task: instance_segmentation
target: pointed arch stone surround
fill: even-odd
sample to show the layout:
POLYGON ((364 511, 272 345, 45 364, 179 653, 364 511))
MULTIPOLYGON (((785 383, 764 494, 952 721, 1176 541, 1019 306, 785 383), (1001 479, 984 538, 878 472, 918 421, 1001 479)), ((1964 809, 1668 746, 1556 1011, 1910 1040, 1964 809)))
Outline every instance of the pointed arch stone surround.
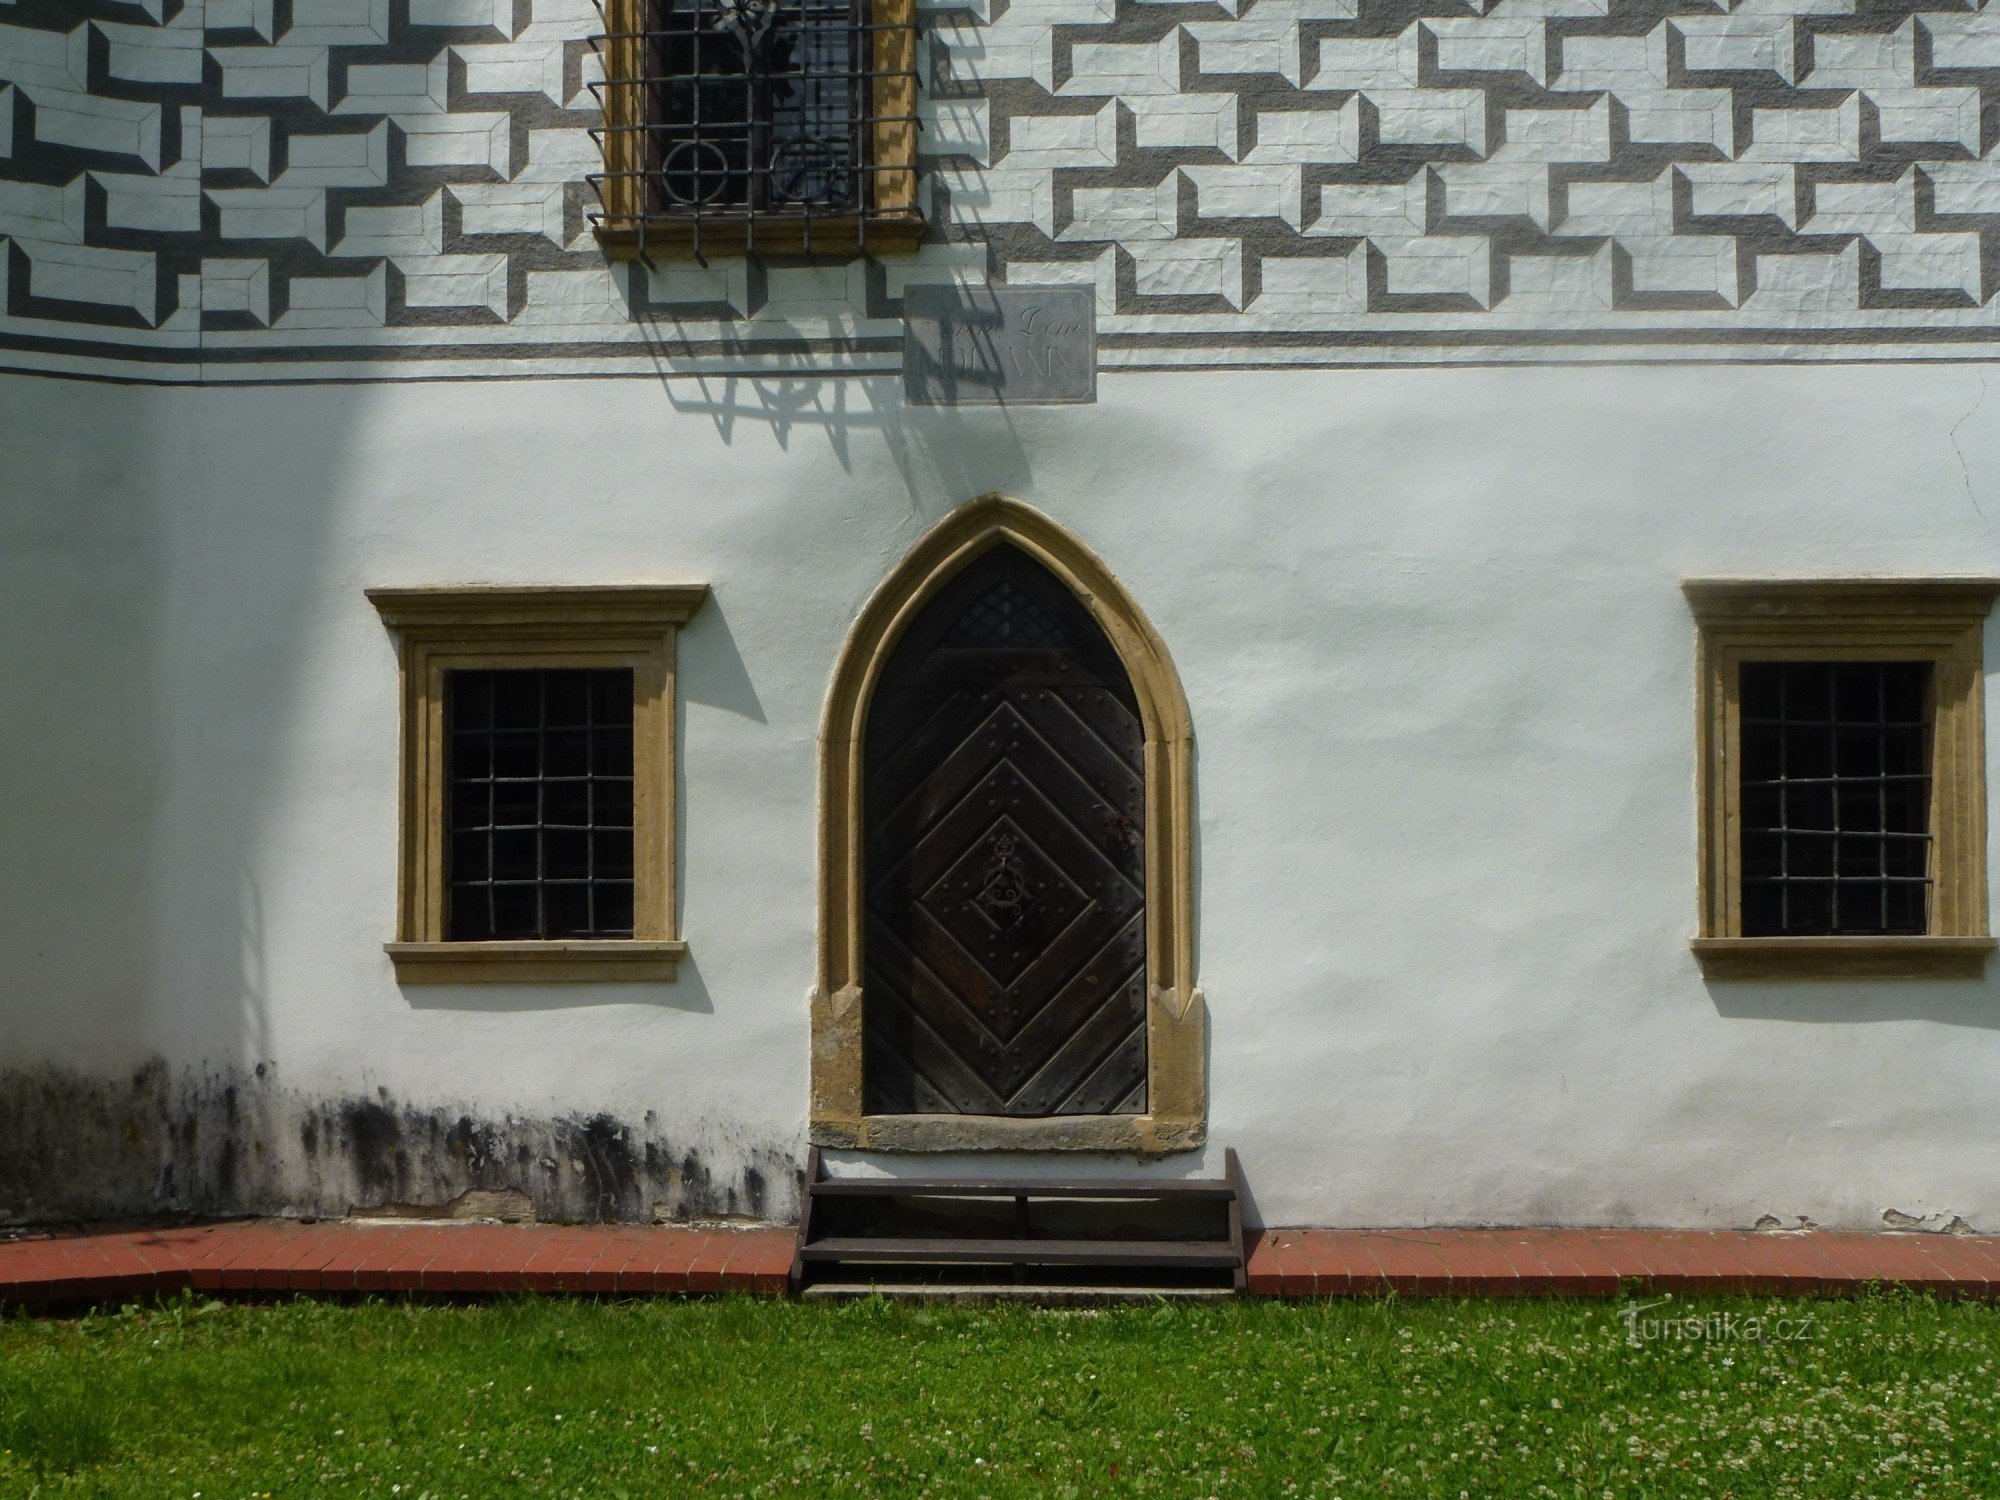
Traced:
POLYGON ((863 608, 836 666, 820 738, 819 978, 812 997, 810 1140, 823 1146, 892 1151, 1083 1150, 1161 1154, 1200 1147, 1206 1132, 1206 1012, 1194 979, 1192 884, 1192 730, 1186 699, 1165 646, 1130 596, 1100 559, 1050 518, 1015 499, 995 494, 976 499, 943 519, 896 567, 863 608), (863 1108, 863 860, 862 751, 868 705, 880 672, 907 625, 949 579, 988 549, 1015 545, 1072 589, 1115 647, 1131 680, 1143 723, 1146 817, 1148 1094, 1144 1114, 1031 1118, 962 1114, 868 1115, 863 1108))

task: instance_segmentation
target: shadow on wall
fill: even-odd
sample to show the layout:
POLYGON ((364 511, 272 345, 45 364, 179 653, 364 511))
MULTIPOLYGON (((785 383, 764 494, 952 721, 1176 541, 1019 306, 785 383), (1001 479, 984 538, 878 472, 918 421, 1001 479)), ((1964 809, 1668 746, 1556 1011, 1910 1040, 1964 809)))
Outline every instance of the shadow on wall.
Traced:
MULTIPOLYGON (((368 608, 358 589, 328 587, 329 528, 373 404, 401 388, 322 385, 283 393, 164 389, 0 376, 0 628, 13 647, 0 658, 0 818, 9 900, 0 904, 0 1144, 0 1222, 71 1220, 165 1212, 342 1214, 358 1208, 446 1206, 470 1193, 514 1193, 524 1214, 557 1221, 791 1215, 795 1163, 717 1128, 694 1140, 667 1139, 658 1121, 583 1113, 534 1116, 409 1103, 378 1092, 331 1096, 280 1086, 270 1017, 265 896, 257 873, 304 837, 302 819, 336 820, 345 782, 302 788, 284 781, 294 736, 336 705, 306 701, 327 679, 300 669, 368 608), (263 402, 288 402, 297 420, 267 422, 263 402)), ((682 696, 763 722, 765 713, 722 610, 710 607, 683 639, 682 696)), ((411 1003, 493 1011, 604 1001, 589 987, 407 990, 411 1003)), ((659 994, 679 1009, 714 1009, 697 965, 659 994)), ((365 638, 393 683, 393 645, 369 618, 365 638)), ((394 844, 393 812, 368 838, 394 844)))
POLYGON ((586 983, 519 983, 401 984, 399 989, 405 1003, 413 1010, 448 1011, 497 1015, 601 1008, 609 1004, 645 1006, 705 1015, 715 1013, 712 995, 692 951, 679 958, 675 978, 669 983, 605 985, 586 983))
MULTIPOLYGON (((892 373, 828 379, 808 372, 804 357, 798 375, 677 375, 669 373, 662 343, 652 345, 661 390, 673 412, 709 419, 723 443, 733 445, 745 425, 767 432, 780 450, 789 452, 796 437, 810 433, 823 440, 844 471, 854 472, 854 438, 875 433, 898 470, 913 510, 929 516, 987 492, 1031 493, 1033 470, 1012 410, 1006 407, 911 407, 904 404, 902 376, 892 373)), ((768 350, 744 345, 739 352, 769 360, 768 350)))
POLYGON ((677 647, 677 688, 683 703, 697 703, 747 718, 757 724, 767 723, 765 712, 727 619, 724 600, 713 595, 681 630, 677 647))
MULTIPOLYGON (((367 438, 369 411, 398 387, 323 384, 284 392, 118 385, 5 376, 0 403, 0 628, 13 646, 0 661, 0 836, 11 893, 0 909, 0 946, 9 967, 0 999, 0 1137, 13 1161, 0 1170, 0 1217, 346 1208, 484 1188, 491 1160, 588 1161, 589 1119, 471 1121, 382 1100, 414 1156, 394 1173, 367 1166, 361 1137, 334 1127, 351 1100, 306 1101, 274 1084, 265 898, 258 879, 316 793, 283 783, 292 736, 327 706, 304 701, 322 679, 300 669, 365 603, 328 587, 330 522, 367 438), (301 420, 265 421, 265 402, 304 404, 301 420)), ((983 491, 1034 488, 1017 414, 1003 409, 905 410, 897 377, 796 377, 659 377, 673 411, 707 419, 728 444, 749 424, 784 449, 809 432, 853 471, 855 442, 883 444, 922 517, 983 491)), ((526 1192, 549 1217, 595 1217, 608 1202, 622 1215, 789 1211, 751 1182, 761 1165, 718 1185, 642 1122, 611 1122, 644 1164, 632 1192, 605 1193, 565 1167, 526 1192)), ((766 715, 720 601, 712 599, 681 638, 681 696, 763 723, 766 715)), ((544 1009, 597 997, 415 994, 410 1003, 465 1009, 544 1009)), ((709 989, 691 964, 667 1003, 709 1012, 709 989)), ((386 679, 394 654, 387 636, 372 632, 386 679)))
MULTIPOLYGON (((186 1212, 343 1212, 359 1204, 446 1202, 470 1190, 519 1188, 544 1218, 790 1213, 792 1167, 743 1142, 668 1143, 652 1122, 583 1117, 482 1119, 381 1098, 309 1099, 275 1084, 263 870, 343 788, 302 789, 283 781, 293 736, 329 706, 305 701, 324 677, 300 670, 366 603, 328 586, 330 522, 366 440, 370 408, 400 388, 325 384, 283 392, 129 386, 5 376, 0 402, 0 627, 13 646, 0 660, 0 835, 11 895, 0 907, 0 948, 9 962, 0 1007, 0 1220, 186 1212), (265 405, 285 401, 298 419, 268 422, 265 405), (731 1160, 720 1182, 701 1163, 731 1160)), ((763 723, 766 715, 720 602, 712 599, 681 639, 681 696, 763 723)), ((892 425, 900 395, 892 381, 723 382, 718 422, 746 390, 783 442, 790 408, 837 414, 856 396, 892 425)), ((601 1001, 580 989, 530 994, 492 989, 405 991, 412 1004, 492 1012, 601 1001)), ((662 996, 678 1009, 713 1011, 707 984, 692 962, 662 996)), ((709 399, 708 383, 662 381, 668 400, 686 411, 709 399)), ((394 650, 385 634, 369 631, 388 681, 394 650)), ((847 441, 831 415, 828 441, 847 441)))
MULTIPOLYGON (((0 914, 0 947, 9 957, 0 1042, 0 1129, 10 1166, 0 1169, 0 1215, 21 1213, 30 1199, 63 1211, 148 1209, 156 1186, 178 1203, 192 1140, 167 1135, 180 1125, 110 1103, 123 1084, 88 1086, 83 1079, 139 1069, 149 1100, 163 1086, 144 1060, 160 1050, 255 1069, 270 1055, 264 898, 255 875, 308 653, 331 499, 347 464, 359 397, 351 389, 324 388, 313 422, 290 432, 283 452, 261 450, 239 393, 8 377, 0 407, 0 633, 15 646, 0 658, 0 837, 12 894, 0 914), (101 1181, 121 1180, 137 1193, 99 1193, 85 1160, 56 1139, 67 1131, 106 1159, 101 1181), (155 1153, 142 1181, 111 1164, 143 1148, 155 1153), (30 1193, 21 1174, 41 1175, 42 1189, 30 1193)), ((209 1110, 211 1139, 230 1107, 209 1110)))
POLYGON ((281 455, 232 451, 232 436, 210 423, 217 399, 206 392, 10 379, 0 427, 0 629, 33 651, 11 650, 0 668, 0 780, 10 787, 0 839, 24 881, 4 920, 11 965, 7 1053, 127 1067, 159 1045, 164 1032, 198 1053, 254 1060, 268 1054, 263 903, 252 871, 296 694, 331 492, 348 450, 352 395, 330 393, 321 420, 281 455), (152 1011, 152 996, 176 995, 171 1017, 152 1011))
POLYGON ((1991 984, 1984 979, 1943 981, 1764 981, 1704 980, 1704 984, 1718 1015, 1724 1018, 1843 1025, 1914 1021, 1988 1029, 2000 1028, 2000 1012, 1996 1012, 1991 984))

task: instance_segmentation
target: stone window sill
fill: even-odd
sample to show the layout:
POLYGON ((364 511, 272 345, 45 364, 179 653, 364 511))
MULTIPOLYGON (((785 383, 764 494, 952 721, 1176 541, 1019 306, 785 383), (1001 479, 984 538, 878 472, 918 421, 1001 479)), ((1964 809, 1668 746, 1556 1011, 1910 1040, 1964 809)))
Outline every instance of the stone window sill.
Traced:
POLYGON ((1962 979, 1982 977, 1988 957, 2000 940, 1977 936, 1711 937, 1693 939, 1691 946, 1705 978, 1713 980, 1962 979))
POLYGON ((845 259, 864 252, 914 253, 929 226, 921 215, 913 211, 866 216, 837 216, 807 220, 774 217, 752 222, 715 216, 699 220, 658 216, 646 220, 643 234, 635 224, 598 225, 594 234, 610 260, 634 260, 659 257, 694 259, 698 256, 750 254, 810 256, 845 259))
POLYGON ((523 983, 631 983, 672 981, 688 946, 684 942, 623 939, 563 941, 393 942, 383 945, 395 967, 397 982, 405 984, 523 983))

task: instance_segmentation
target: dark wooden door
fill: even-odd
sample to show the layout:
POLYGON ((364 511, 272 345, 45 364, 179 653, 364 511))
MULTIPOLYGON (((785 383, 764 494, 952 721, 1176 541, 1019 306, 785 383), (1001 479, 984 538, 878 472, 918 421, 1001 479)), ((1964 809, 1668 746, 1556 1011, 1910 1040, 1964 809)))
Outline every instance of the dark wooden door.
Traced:
POLYGON ((906 631, 874 689, 865 738, 865 1100, 870 1113, 948 1112, 1030 1116, 1143 1112, 1146 1103, 1143 731, 1131 686, 1112 645, 1066 586, 1020 550, 1004 545, 982 555, 938 593, 906 631))

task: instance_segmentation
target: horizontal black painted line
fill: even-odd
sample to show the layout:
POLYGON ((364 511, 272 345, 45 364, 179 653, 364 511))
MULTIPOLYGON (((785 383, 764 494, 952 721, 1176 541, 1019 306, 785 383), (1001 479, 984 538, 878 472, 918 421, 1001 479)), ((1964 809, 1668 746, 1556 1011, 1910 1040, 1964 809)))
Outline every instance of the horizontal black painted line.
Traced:
POLYGON ((1809 328, 1781 327, 1628 327, 1585 329, 1482 328, 1475 323, 1439 328, 1314 330, 1309 332, 1267 329, 1149 333, 1100 331, 1099 348, 1178 348, 1205 350, 1388 346, 1395 347, 1600 347, 1782 345, 1804 349, 1861 347, 1871 344, 2000 342, 2000 326, 1935 326, 1834 325, 1809 328))
MULTIPOLYGON (((379 350, 348 349, 322 359, 293 356, 283 351, 253 351, 244 359, 219 360, 213 350, 201 356, 162 357, 161 352, 0 334, 0 373, 93 383, 166 387, 287 387, 543 380, 668 379, 782 374, 813 380, 899 380, 898 371, 886 367, 805 369, 745 363, 676 371, 639 366, 639 358, 620 358, 631 346, 604 346, 566 355, 524 346, 464 352, 418 350, 415 357, 432 356, 439 369, 417 375, 393 373, 414 360, 374 360, 379 350), (116 373, 8 363, 8 349, 34 350, 38 345, 57 355, 152 364, 159 373, 116 373), (452 363, 476 356, 517 358, 526 367, 512 370, 452 370, 452 363), (534 368, 533 361, 557 358, 617 360, 617 365, 577 369, 534 368), (226 363, 271 373, 224 379, 199 373, 205 365, 226 363), (317 363, 349 365, 339 373, 312 373, 317 363), (172 377, 159 368, 177 364, 191 373, 172 377), (352 368, 379 362, 380 371, 352 368)), ((1871 351, 1864 342, 1805 336, 1773 340, 1784 347, 1766 355, 1723 358, 1691 346, 1671 357, 1663 352, 1681 341, 1643 336, 1611 343, 1574 340, 1565 345, 1540 345, 1545 354, 1527 360, 1505 354, 1506 340, 1486 335, 1462 342, 1461 348, 1486 351, 1478 357, 1428 359, 1348 358, 1203 361, 1199 359, 1128 363, 1105 367, 1105 373, 1228 374, 1447 368, 1609 368, 1735 364, 1759 367, 1866 365, 1956 366, 1986 358, 1871 351), (1590 358, 1587 348, 1632 350, 1636 358, 1590 358)), ((1124 347, 1199 353, 1201 347, 1170 337, 1138 340, 1124 347)), ((1875 340, 1887 346, 1943 342, 1918 330, 1896 330, 1902 336, 1875 340)), ((1266 341, 1237 340, 1244 349, 1287 347, 1266 341)), ((2000 341, 2000 330, 1981 330, 1975 337, 1984 342, 2000 341)), ((1385 335, 1376 341, 1391 346, 1403 342, 1385 335)), ((1717 343, 1751 344, 1761 341, 1741 338, 1717 343)))

